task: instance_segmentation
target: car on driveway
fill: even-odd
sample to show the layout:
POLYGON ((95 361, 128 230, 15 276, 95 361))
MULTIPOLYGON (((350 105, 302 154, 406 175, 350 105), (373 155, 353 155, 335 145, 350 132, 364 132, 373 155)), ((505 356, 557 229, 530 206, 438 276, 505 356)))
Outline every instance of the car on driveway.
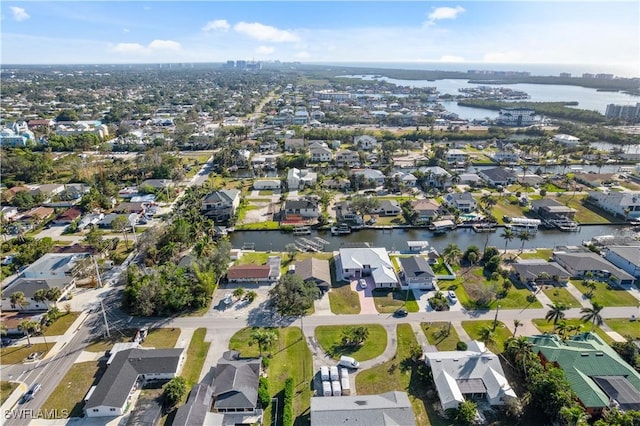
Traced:
POLYGON ((24 395, 22 399, 23 403, 25 403, 33 399, 37 393, 38 393, 41 388, 41 384, 39 383, 35 383, 24 395))
POLYGON ((359 279, 359 284, 362 289, 366 289, 367 287, 367 283, 365 279, 359 279))
POLYGON ((393 316, 398 318, 405 317, 408 315, 408 311, 406 309, 402 308, 401 308, 394 311, 393 316))
POLYGON ((456 295, 454 291, 453 290, 449 290, 447 294, 447 295, 449 299, 452 304, 456 304, 458 300, 456 295))

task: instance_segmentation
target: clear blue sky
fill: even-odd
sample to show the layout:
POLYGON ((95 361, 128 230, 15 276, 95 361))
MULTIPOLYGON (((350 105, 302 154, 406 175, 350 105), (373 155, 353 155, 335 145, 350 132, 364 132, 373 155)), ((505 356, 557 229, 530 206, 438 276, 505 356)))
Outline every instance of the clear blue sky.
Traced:
POLYGON ((1 63, 133 63, 156 62, 220 62, 229 59, 246 59, 314 62, 429 62, 598 64, 604 69, 616 69, 620 75, 640 76, 640 3, 636 1, 495 1, 454 2, 346 1, 236 1, 232 2, 214 1, 182 2, 174 1, 44 2, 3 0, 1 4, 1 63))

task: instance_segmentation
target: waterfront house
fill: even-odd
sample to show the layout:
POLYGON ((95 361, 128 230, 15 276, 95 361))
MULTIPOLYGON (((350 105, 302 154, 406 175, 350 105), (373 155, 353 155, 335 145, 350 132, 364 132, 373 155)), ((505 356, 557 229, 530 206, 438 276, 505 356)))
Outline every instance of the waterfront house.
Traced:
POLYGON ((280 271, 281 261, 278 256, 271 256, 268 260, 266 265, 245 264, 241 265, 234 265, 230 267, 227 272, 227 280, 231 283, 253 283, 258 284, 276 282, 280 277, 280 271))
POLYGON ((147 381, 156 380, 167 380, 177 376, 182 369, 186 356, 184 348, 170 349, 146 349, 137 348, 123 350, 116 353, 97 385, 91 388, 85 398, 84 410, 86 417, 115 417, 120 416, 126 412, 131 403, 136 390, 142 388, 147 381))
POLYGON ((640 191, 614 192, 610 192, 590 191, 588 195, 588 200, 596 205, 600 208, 616 216, 627 219, 636 219, 640 218, 640 191))
POLYGON ((635 278, 630 274, 604 259, 602 256, 592 252, 570 252, 558 251, 553 253, 552 259, 567 270, 573 277, 582 279, 591 276, 597 279, 607 280, 620 286, 629 286, 634 282, 635 278))
POLYGON ((498 163, 504 163, 513 164, 517 163, 520 159, 520 155, 517 153, 509 151, 499 151, 491 156, 492 160, 498 163))
POLYGON ((253 184, 253 190, 275 190, 281 188, 281 181, 278 179, 256 179, 253 184))
POLYGON ((607 246, 605 250, 605 258, 610 262, 619 268, 625 271, 636 278, 640 280, 640 246, 607 246))
POLYGON ((397 287, 398 282, 393 265, 385 248, 377 248, 365 247, 363 248, 343 248, 339 250, 340 268, 341 274, 344 279, 357 279, 369 276, 373 278, 374 288, 397 287))
POLYGON ((359 224, 363 224, 364 222, 363 218, 353 209, 350 200, 343 200, 335 203, 333 207, 336 213, 336 220, 339 222, 346 221, 353 222, 359 224))
POLYGON ((408 257, 400 257, 397 259, 400 265, 400 270, 399 274, 401 281, 402 288, 409 289, 431 290, 436 287, 436 277, 428 261, 422 256, 414 256, 416 255, 408 257))
POLYGON ((418 221, 421 222, 427 223, 438 217, 440 213, 440 204, 434 199, 418 199, 416 200, 412 200, 411 203, 413 209, 416 213, 418 217, 418 221))
POLYGON ((437 166, 431 166, 427 167, 422 167, 418 170, 424 174, 423 186, 427 187, 431 187, 443 189, 447 187, 450 183, 451 175, 448 171, 441 167, 437 166))
POLYGON ((531 201, 531 208, 541 219, 548 220, 573 220, 577 211, 560 203, 555 200, 548 198, 531 201))
POLYGON ((505 405, 508 399, 516 399, 517 395, 507 380, 498 356, 487 349, 483 343, 476 340, 469 342, 467 351, 444 351, 428 352, 424 354, 426 364, 430 367, 442 409, 457 409, 461 403, 467 399, 474 400, 483 400, 493 406, 500 406, 505 405))
POLYGON ((346 149, 340 151, 336 153, 334 160, 336 166, 339 167, 350 167, 348 168, 357 167, 360 165, 360 158, 357 152, 350 150, 346 149))
POLYGON ((283 208, 285 220, 290 220, 296 217, 300 217, 302 219, 313 219, 319 216, 320 212, 317 199, 313 198, 302 198, 304 199, 290 200, 286 200, 283 208))
POLYGON ((208 194, 204 199, 202 203, 202 213, 213 220, 217 223, 221 223, 228 222, 234 215, 240 203, 240 191, 235 189, 222 189, 208 194))
POLYGON ((361 425, 372 426, 389 426, 393 425, 404 426, 413 426, 417 424, 411 403, 406 392, 393 391, 377 395, 340 396, 335 398, 315 397, 311 398, 310 417, 311 426, 361 425))
POLYGON ((517 176, 512 172, 503 168, 499 167, 494 167, 496 168, 487 169, 479 171, 478 175, 483 179, 491 186, 496 187, 500 186, 505 187, 514 183, 517 182, 517 176))
POLYGON ((537 123, 540 121, 536 116, 535 110, 523 107, 506 107, 500 109, 498 117, 496 121, 501 124, 508 126, 515 126, 519 127, 524 126, 529 126, 537 123))
POLYGON ((443 201, 447 206, 456 208, 463 213, 471 213, 477 209, 477 202, 473 196, 468 191, 463 193, 447 193, 445 196, 443 201))
POLYGON ((301 277, 306 282, 314 282, 319 289, 323 292, 329 291, 331 284, 331 277, 329 264, 329 260, 315 258, 311 257, 303 260, 296 261, 295 266, 295 274, 301 277))
POLYGON ((553 136, 553 141, 564 145, 571 146, 575 146, 579 144, 580 140, 580 139, 574 136, 565 134, 557 134, 553 136))
POLYGON ((520 282, 532 285, 556 285, 554 284, 566 285, 571 277, 570 273, 556 262, 550 262, 540 259, 522 259, 512 264, 515 276, 520 282))
POLYGON ((288 190, 296 190, 303 189, 306 187, 314 185, 317 181, 317 173, 311 171, 307 169, 302 169, 292 168, 288 170, 287 179, 288 190))
POLYGON ((399 215, 402 211, 400 204, 397 200, 392 200, 385 199, 381 200, 378 208, 373 212, 383 216, 394 216, 399 215))
POLYGON ((605 409, 616 405, 622 410, 638 410, 640 406, 640 374, 628 364, 608 345, 595 334, 591 333, 583 333, 568 339, 562 339, 556 335, 549 334, 533 336, 527 338, 533 345, 532 349, 545 367, 549 365, 562 369, 566 378, 580 403, 590 415, 597 416, 605 409))

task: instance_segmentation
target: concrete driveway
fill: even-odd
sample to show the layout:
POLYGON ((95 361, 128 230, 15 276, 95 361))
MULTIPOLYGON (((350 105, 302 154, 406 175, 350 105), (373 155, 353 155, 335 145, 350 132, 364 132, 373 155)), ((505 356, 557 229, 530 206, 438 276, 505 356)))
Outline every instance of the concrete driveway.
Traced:
POLYGON ((374 301, 372 292, 374 287, 371 277, 362 278, 367 282, 367 286, 365 289, 361 289, 357 279, 350 282, 351 288, 352 290, 357 292, 359 297, 361 308, 360 314, 378 314, 374 301))

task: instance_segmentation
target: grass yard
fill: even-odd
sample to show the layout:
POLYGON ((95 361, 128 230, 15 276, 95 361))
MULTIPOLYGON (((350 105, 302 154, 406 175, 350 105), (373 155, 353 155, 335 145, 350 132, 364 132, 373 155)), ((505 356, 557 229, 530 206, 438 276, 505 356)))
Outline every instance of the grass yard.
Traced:
POLYGON ((623 336, 629 336, 635 339, 640 339, 640 324, 637 320, 632 322, 627 318, 613 318, 609 319, 606 319, 605 322, 609 327, 623 336))
MULTIPOLYGON (((496 353, 500 353, 504 351, 504 343, 508 338, 512 337, 512 333, 503 322, 499 321, 493 335, 494 342, 487 343, 487 347, 492 351, 496 353)), ((481 331, 483 327, 488 327, 493 328, 494 322, 493 320, 476 320, 474 321, 462 321, 462 325, 472 339, 477 340, 481 340, 480 337, 481 331)))
MULTIPOLYGON (((282 420, 282 400, 285 380, 289 377, 293 377, 295 386, 294 409, 295 425, 306 426, 310 425, 310 416, 309 412, 311 393, 310 383, 314 374, 311 354, 299 328, 295 327, 276 329, 279 336, 272 348, 265 352, 270 358, 267 374, 269 378, 269 389, 273 398, 279 398, 278 408, 279 412, 277 418, 282 420)), ((237 332, 230 340, 229 348, 240 352, 242 357, 253 357, 259 355, 258 346, 249 344, 251 328, 246 328, 237 332)), ((265 409, 263 424, 272 425, 272 405, 265 409)))
POLYGON ((373 368, 362 371, 356 376, 356 387, 358 394, 378 394, 395 390, 408 392, 416 418, 416 425, 443 425, 448 424, 438 417, 435 413, 428 409, 432 402, 427 400, 428 385, 418 376, 419 368, 426 368, 415 363, 411 358, 411 348, 418 345, 411 326, 407 324, 398 324, 397 329, 398 346, 395 356, 387 362, 373 368))
POLYGON ((0 381, 0 405, 4 404, 4 403, 15 389, 18 387, 18 383, 16 382, 0 381))
MULTIPOLYGON (((532 321, 535 326, 543 333, 553 333, 554 329, 553 321, 549 322, 545 319, 533 319, 532 321)), ((579 318, 575 318, 571 319, 565 319, 567 326, 573 326, 580 325, 582 326, 580 332, 586 332, 591 330, 591 324, 582 322, 579 318)), ((593 331, 600 337, 608 344, 613 343, 613 339, 608 336, 600 327, 596 326, 593 331)))
MULTIPOLYGON (((149 330, 147 337, 141 346, 145 347, 162 348, 173 348, 175 345, 180 334, 180 329, 158 328, 149 330)), ((104 352, 111 349, 115 343, 128 342, 132 341, 138 329, 125 329, 118 333, 113 332, 111 338, 107 339, 96 339, 83 350, 93 352, 104 352)))
POLYGON ((72 312, 68 313, 62 313, 51 325, 47 327, 44 333, 45 336, 52 336, 63 335, 67 330, 79 316, 81 314, 78 312, 72 312))
POLYGON ((47 353, 47 345, 50 350, 55 343, 51 342, 46 345, 43 343, 33 344, 30 346, 26 345, 18 346, 12 346, 0 348, 0 359, 2 365, 17 364, 23 362, 32 352, 42 352, 42 358, 47 353))
MULTIPOLYGON (((597 301, 605 306, 638 306, 638 300, 625 290, 613 288, 609 288, 606 283, 596 281, 596 287, 593 293, 593 297, 592 299, 597 301)), ((571 280, 572 285, 573 284, 584 294, 590 291, 590 288, 586 287, 583 280, 571 280)))
POLYGON ((561 303, 573 308, 580 308, 582 307, 580 303, 573 296, 567 289, 560 287, 548 287, 543 289, 544 294, 550 298, 554 303, 561 303))
POLYGON ((40 409, 48 411, 53 409, 56 415, 67 414, 67 417, 81 417, 83 413, 83 409, 84 403, 83 399, 91 387, 97 383, 104 373, 106 369, 106 362, 91 361, 73 364, 67 373, 60 382, 54 391, 40 409))
POLYGON ((497 220, 500 225, 504 224, 503 216, 516 217, 520 217, 524 216, 524 212, 522 207, 517 204, 510 204, 508 200, 500 198, 497 203, 492 209, 492 214, 497 220))
POLYGON ((502 294, 503 277, 499 277, 497 281, 490 281, 484 276, 482 267, 474 267, 457 276, 453 282, 459 284, 456 290, 456 294, 463 305, 469 309, 484 308, 494 309, 499 304, 501 308, 513 309, 540 308, 543 306, 536 300, 530 301, 526 299, 532 294, 530 290, 523 286, 515 282, 505 295, 502 294), (488 304, 482 306, 474 301, 478 298, 478 294, 479 289, 486 288, 491 286, 495 287, 496 295, 488 304), (460 294, 460 288, 464 288, 466 294, 460 294), (504 296, 500 298, 495 298, 498 296, 504 296))
POLYGON ((409 312, 418 312, 419 308, 412 291, 402 290, 398 290, 394 291, 390 289, 373 289, 374 302, 379 313, 392 313, 399 308, 404 307, 409 312))
POLYGON ((365 361, 375 358, 383 353, 386 348, 387 342, 387 332, 381 325, 373 324, 361 324, 369 330, 369 336, 363 344, 357 348, 341 345, 341 339, 343 331, 348 326, 317 326, 315 332, 315 337, 320 345, 326 353, 335 359, 339 359, 340 356, 345 355, 351 356, 360 361, 365 361))
POLYGON ((273 221, 263 221, 265 222, 253 223, 243 224, 239 224, 234 227, 237 230, 276 230, 281 228, 279 222, 273 221))
POLYGON ((557 201, 569 207, 576 209, 575 220, 580 223, 605 224, 610 223, 612 220, 619 221, 602 211, 597 211, 591 205, 582 203, 583 196, 562 195, 555 197, 557 201))
MULTIPOLYGON (((185 380, 187 385, 187 389, 191 389, 194 384, 198 383, 202 368, 211 343, 204 341, 206 333, 206 328, 199 328, 195 330, 188 348, 186 360, 181 375, 185 380)), ((183 400, 186 400, 187 395, 185 395, 183 400)))
POLYGON ((335 287, 330 290, 328 294, 331 310, 334 314, 359 314, 361 309, 358 293, 352 290, 349 284, 338 287, 335 287))
POLYGON ((521 259, 543 259, 548 261, 551 257, 553 253, 553 249, 537 249, 534 251, 526 251, 517 256, 521 259))
POLYGON ((439 351, 451 351, 456 349, 456 345, 460 339, 454 327, 448 322, 432 322, 424 323, 421 323, 422 329, 428 340, 429 344, 436 346, 439 351), (448 330, 449 334, 440 338, 439 333, 444 329, 448 330))
POLYGON ((243 252, 242 256, 237 260, 236 265, 250 264, 261 265, 266 264, 269 256, 275 256, 279 255, 283 256, 285 254, 274 252, 270 253, 264 252, 243 252))

